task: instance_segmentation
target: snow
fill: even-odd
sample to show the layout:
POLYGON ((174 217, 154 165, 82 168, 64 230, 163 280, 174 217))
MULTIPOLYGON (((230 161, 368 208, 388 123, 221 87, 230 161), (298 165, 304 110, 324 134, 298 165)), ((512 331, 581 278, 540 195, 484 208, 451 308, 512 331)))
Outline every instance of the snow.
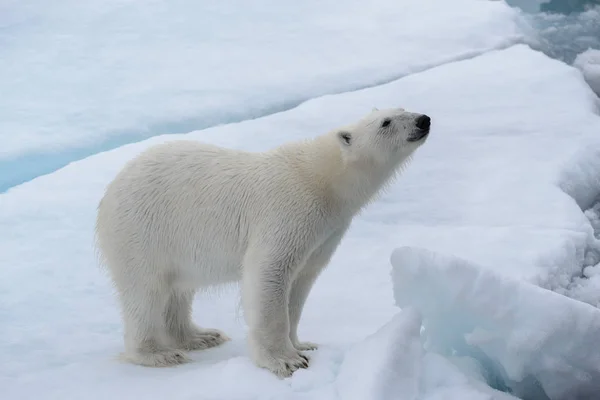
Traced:
POLYGON ((398 3, 392 0, 375 0, 367 6, 361 0, 346 0, 341 8, 338 0, 290 2, 267 0, 253 1, 251 7, 241 0, 218 2, 181 0, 140 2, 121 0, 60 1, 30 0, 7 0, 0 5, 0 102, 0 191, 95 153, 159 134, 187 132, 220 124, 253 118, 289 109, 312 97, 375 85, 448 62, 475 56, 490 50, 509 46, 522 38, 517 12, 502 3, 472 0, 457 0, 445 6, 436 0, 398 3))
MULTIPOLYGON (((580 192, 600 194, 597 178, 589 169, 595 166, 590 142, 600 130, 600 119, 595 113, 595 97, 577 70, 521 45, 438 67, 372 88, 313 99, 290 111, 248 121, 223 125, 183 135, 164 135, 95 155, 11 189, 0 197, 0 265, 4 266, 0 283, 0 319, 4 328, 0 349, 2 385, 7 398, 43 399, 166 398, 240 399, 255 398, 341 399, 372 390, 379 391, 382 399, 399 397, 398 389, 415 399, 509 398, 487 386, 489 368, 472 357, 453 358, 416 345, 416 314, 406 309, 397 316, 390 276, 389 254, 398 246, 418 246, 459 256, 512 279, 565 288, 574 273, 580 272, 587 244, 593 239, 593 228, 577 204, 587 200, 580 192), (299 330, 300 338, 321 343, 321 349, 311 353, 311 366, 282 381, 250 363, 245 345, 245 328, 240 313, 237 287, 226 287, 197 297, 193 317, 205 326, 222 329, 234 340, 219 348, 191 354, 195 362, 171 369, 150 369, 119 363, 115 358, 122 349, 121 328, 117 306, 107 276, 97 267, 91 244, 96 206, 104 188, 126 161, 152 144, 180 138, 189 138, 245 150, 264 150, 285 141, 312 136, 365 114, 370 108, 397 105, 427 113, 433 117, 433 133, 398 183, 382 198, 357 219, 328 268, 318 280, 308 301, 299 330), (560 176, 569 177, 568 185, 559 180, 560 176)), ((446 303, 442 289, 426 292, 437 307, 446 303)), ((576 358, 580 353, 569 354, 575 343, 556 354, 576 358)), ((525 329, 535 325, 519 318, 525 329)), ((566 309, 581 314, 579 305, 566 309)), ((485 300, 486 289, 476 293, 485 300)))
POLYGON ((528 283, 506 277, 459 258, 437 254, 423 249, 404 247, 395 250, 391 256, 396 304, 402 307, 409 305, 422 313, 427 347, 440 353, 472 357, 485 366, 492 379, 500 382, 521 398, 578 399, 593 398, 600 389, 600 350, 597 345, 600 328, 600 309, 528 283))
POLYGON ((559 399, 596 388, 599 360, 595 337, 600 337, 598 306, 600 302, 600 122, 597 99, 580 71, 523 45, 511 45, 522 37, 522 19, 502 2, 471 0, 397 2, 378 0, 367 7, 357 0, 289 3, 262 0, 249 8, 238 1, 207 3, 153 1, 143 3, 121 0, 55 3, 8 0, 0 4, 0 90, 11 96, 0 96, 0 193, 0 234, 0 386, 6 399, 295 399, 458 400, 559 399), (98 269, 92 245, 96 207, 106 185, 129 159, 155 143, 184 138, 252 151, 265 150, 286 141, 313 136, 362 116, 373 107, 401 106, 433 116, 432 134, 398 182, 357 218, 330 264, 311 291, 299 329, 300 338, 322 344, 311 356, 311 366, 282 381, 248 359, 238 288, 226 286, 199 295, 194 304, 194 319, 203 326, 223 329, 233 340, 218 348, 192 353, 193 362, 176 368, 152 369, 121 363, 122 326, 114 293, 105 271, 98 269))
POLYGON ((575 58, 574 65, 581 70, 587 82, 599 97, 600 95, 600 49, 591 49, 591 48, 581 53, 575 58))

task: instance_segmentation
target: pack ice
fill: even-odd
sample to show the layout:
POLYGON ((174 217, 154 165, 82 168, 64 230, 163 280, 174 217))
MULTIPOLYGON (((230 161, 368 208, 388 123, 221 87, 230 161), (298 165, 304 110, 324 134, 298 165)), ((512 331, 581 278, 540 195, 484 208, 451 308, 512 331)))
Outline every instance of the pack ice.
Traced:
MULTIPOLYGON (((213 24, 234 30, 199 46, 224 46, 222 53, 235 75, 203 66, 193 49, 204 25, 195 23, 194 13, 169 8, 192 3, 155 1, 145 7, 135 2, 65 2, 51 6, 30 0, 3 4, 18 23, 6 24, 8 31, 28 46, 10 45, 0 67, 18 73, 20 66, 35 69, 31 84, 15 79, 12 94, 41 93, 1 107, 12 127, 22 128, 32 136, 11 136, 13 154, 44 153, 48 143, 36 136, 36 125, 61 136, 57 152, 65 166, 0 193, 0 385, 4 399, 332 399, 415 400, 552 399, 575 398, 597 388, 599 330, 594 276, 600 253, 593 227, 600 184, 600 122, 595 96, 580 71, 514 42, 521 35, 517 15, 502 2, 459 0, 448 6, 436 1, 398 2, 378 0, 377 7, 350 1, 342 11, 337 2, 299 3, 294 10, 265 0, 260 7, 285 17, 253 39, 241 9, 206 8, 213 24), (237 286, 199 295, 194 304, 194 318, 226 332, 233 340, 222 347, 192 354, 193 362, 176 368, 154 369, 119 363, 116 357, 122 349, 122 327, 113 291, 105 272, 97 268, 92 246, 96 206, 106 185, 126 161, 151 145, 179 138, 194 139, 235 148, 260 151, 287 141, 309 137, 363 115, 366 110, 387 105, 422 110, 433 117, 434 131, 401 179, 357 219, 309 297, 299 329, 300 337, 322 344, 318 351, 311 353, 311 366, 282 381, 253 365, 247 357, 237 286), (106 148, 88 147, 93 155, 76 161, 66 148, 103 139, 105 133, 176 122, 207 115, 224 124, 184 134, 163 135, 100 152, 106 148), (331 92, 344 92, 315 98, 283 112, 229 124, 229 109, 242 118, 290 99, 308 98, 331 92), (67 53, 56 40, 37 40, 57 27, 89 36, 67 53), (44 72, 52 59, 60 77, 79 83, 63 87, 44 72), (105 89, 98 80, 104 72, 124 75, 105 89), (383 21, 395 41, 377 40, 381 28, 372 21, 383 21), (69 92, 70 105, 51 103, 62 90, 69 92), (130 21, 164 21, 164 25, 132 26, 130 21), (262 70, 275 63, 277 56, 284 60, 280 71, 262 70), (82 138, 86 118, 92 118, 90 137, 82 138), (41 112, 17 115, 29 103, 41 112), (321 28, 308 33, 299 28, 310 22, 321 28), (165 54, 155 69, 149 61, 155 54, 165 54), (236 66, 235 60, 253 60, 255 67, 236 66), (301 71, 302 54, 315 47, 301 71), (207 98, 199 93, 206 83, 212 92, 207 98)), ((81 36, 64 34, 67 41, 81 36)))

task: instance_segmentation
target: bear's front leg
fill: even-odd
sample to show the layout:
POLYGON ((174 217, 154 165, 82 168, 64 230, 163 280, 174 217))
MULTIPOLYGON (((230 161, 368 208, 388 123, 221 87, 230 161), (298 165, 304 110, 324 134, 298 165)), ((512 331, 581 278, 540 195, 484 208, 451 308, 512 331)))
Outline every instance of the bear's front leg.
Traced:
POLYGON ((348 224, 344 224, 335 231, 320 245, 316 248, 310 256, 302 269, 297 275, 292 285, 289 298, 290 338, 295 348, 302 351, 313 350, 318 348, 317 343, 307 342, 300 342, 297 335, 298 326, 304 305, 313 285, 321 272, 329 262, 332 256, 339 244, 344 234, 348 227, 348 224))
POLYGON ((308 368, 308 358, 299 352, 293 345, 290 339, 290 324, 288 310, 289 294, 295 266, 296 257, 281 257, 274 260, 266 260, 262 261, 254 260, 248 262, 244 267, 242 292, 245 317, 249 327, 248 343, 251 357, 257 366, 265 368, 271 371, 279 377, 287 377, 292 375, 298 368, 308 368))
POLYGON ((290 291, 289 301, 290 339, 294 347, 298 350, 305 351, 318 349, 318 345, 316 343, 308 342, 300 342, 297 335, 297 331, 299 322, 306 299, 313 285, 321 270, 322 266, 309 264, 304 271, 301 271, 294 281, 290 291))

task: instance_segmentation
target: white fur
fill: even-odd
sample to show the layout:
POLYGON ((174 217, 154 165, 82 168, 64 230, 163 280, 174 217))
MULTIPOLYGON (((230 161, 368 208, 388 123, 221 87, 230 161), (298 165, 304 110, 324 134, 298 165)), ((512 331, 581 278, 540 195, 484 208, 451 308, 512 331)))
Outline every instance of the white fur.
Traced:
POLYGON ((197 327, 191 320, 191 304, 196 291, 216 284, 241 281, 244 313, 250 329, 248 340, 251 357, 258 366, 265 367, 279 376, 290 376, 296 369, 308 366, 308 358, 299 351, 317 348, 315 344, 299 342, 296 333, 304 302, 316 278, 327 264, 355 215, 373 198, 425 140, 407 141, 408 136, 419 133, 414 122, 419 115, 398 109, 375 110, 359 121, 310 140, 291 143, 260 153, 231 150, 192 141, 176 141, 154 146, 130 161, 109 185, 99 205, 96 227, 97 246, 103 262, 108 266, 119 296, 125 328, 125 358, 131 362, 149 366, 165 366, 187 362, 184 350, 205 349, 229 340, 221 331, 197 327), (380 126, 386 118, 392 119, 388 127, 380 126))

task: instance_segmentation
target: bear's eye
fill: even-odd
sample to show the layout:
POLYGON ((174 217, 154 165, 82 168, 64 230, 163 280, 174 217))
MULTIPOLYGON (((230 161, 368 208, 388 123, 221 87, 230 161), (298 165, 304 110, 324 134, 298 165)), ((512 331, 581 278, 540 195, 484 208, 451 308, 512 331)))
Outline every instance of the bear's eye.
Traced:
POLYGON ((340 131, 339 136, 342 142, 346 145, 350 145, 351 141, 351 134, 348 132, 341 132, 340 131))
POLYGON ((381 124, 381 127, 386 127, 390 125, 391 121, 391 119, 387 118, 386 119, 385 118, 381 124))

